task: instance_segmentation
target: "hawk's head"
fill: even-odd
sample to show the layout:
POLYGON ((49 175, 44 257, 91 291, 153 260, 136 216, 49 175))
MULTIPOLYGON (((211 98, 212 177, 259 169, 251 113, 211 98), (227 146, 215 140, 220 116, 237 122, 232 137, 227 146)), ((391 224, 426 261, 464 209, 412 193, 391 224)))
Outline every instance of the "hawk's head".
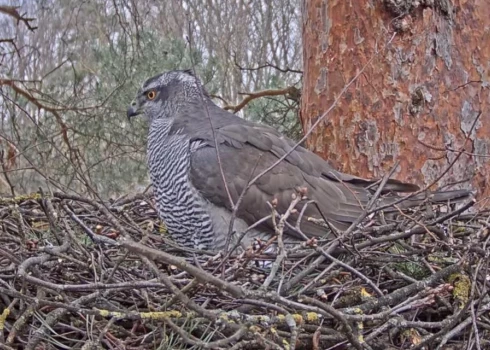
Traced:
POLYGON ((176 70, 163 73, 155 76, 145 81, 127 111, 128 118, 144 113, 152 120, 160 118, 165 118, 170 117, 177 112, 180 106, 192 99, 201 98, 200 90, 201 84, 198 78, 194 76, 190 70, 176 70))

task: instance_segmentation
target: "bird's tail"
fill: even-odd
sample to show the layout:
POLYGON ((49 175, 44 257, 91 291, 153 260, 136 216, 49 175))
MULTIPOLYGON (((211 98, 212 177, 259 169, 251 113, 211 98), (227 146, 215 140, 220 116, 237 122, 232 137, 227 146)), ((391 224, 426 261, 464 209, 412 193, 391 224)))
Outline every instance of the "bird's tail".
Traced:
MULTIPOLYGON (((461 202, 471 197, 474 194, 468 190, 450 190, 448 191, 440 191, 424 193, 424 192, 408 198, 396 205, 400 208, 406 209, 418 206, 425 203, 430 204, 452 204, 461 202)), ((382 205, 387 205, 398 202, 401 197, 398 196, 391 196, 382 198, 382 205)))

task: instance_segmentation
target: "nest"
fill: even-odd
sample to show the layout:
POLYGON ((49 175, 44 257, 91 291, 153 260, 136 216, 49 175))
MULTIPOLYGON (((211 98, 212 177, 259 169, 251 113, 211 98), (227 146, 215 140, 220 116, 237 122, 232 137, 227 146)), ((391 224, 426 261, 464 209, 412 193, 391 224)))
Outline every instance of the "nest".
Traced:
POLYGON ((460 208, 445 207, 441 210, 426 206, 402 215, 395 220, 376 223, 366 220, 329 241, 309 240, 286 246, 281 241, 281 216, 277 217, 276 249, 268 253, 269 242, 260 242, 240 254, 230 255, 187 251, 175 246, 165 233, 164 225, 158 220, 151 198, 142 195, 110 202, 101 202, 62 193, 51 196, 33 195, 0 200, 1 229, 0 238, 0 349, 357 349, 490 349, 490 296, 488 286, 489 211, 460 215, 475 202, 471 201, 460 208))

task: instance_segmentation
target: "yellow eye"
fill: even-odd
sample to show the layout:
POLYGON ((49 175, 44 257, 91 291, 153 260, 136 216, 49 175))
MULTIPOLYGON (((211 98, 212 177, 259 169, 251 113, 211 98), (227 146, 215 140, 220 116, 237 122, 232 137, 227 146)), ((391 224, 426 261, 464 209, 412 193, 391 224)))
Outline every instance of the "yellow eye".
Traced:
POLYGON ((155 90, 150 90, 146 95, 149 100, 153 100, 156 96, 156 94, 155 90))

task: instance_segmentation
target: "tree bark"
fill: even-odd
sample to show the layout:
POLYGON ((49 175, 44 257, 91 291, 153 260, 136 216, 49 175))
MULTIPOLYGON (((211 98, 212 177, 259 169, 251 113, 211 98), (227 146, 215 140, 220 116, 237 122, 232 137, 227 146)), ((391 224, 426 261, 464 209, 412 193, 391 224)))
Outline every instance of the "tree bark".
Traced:
POLYGON ((436 0, 432 1, 398 0, 369 1, 363 0, 304 0, 303 20, 304 75, 301 116, 304 129, 308 130, 315 121, 332 103, 344 86, 373 58, 360 76, 341 98, 337 106, 307 141, 307 146, 334 164, 340 170, 364 177, 381 177, 399 160, 395 178, 425 186, 444 175, 435 185, 442 186, 470 179, 470 183, 460 183, 453 188, 473 188, 478 190, 480 200, 490 195, 490 118, 489 114, 490 40, 490 11, 487 0, 436 0), (457 161, 450 167, 457 156, 457 161))

